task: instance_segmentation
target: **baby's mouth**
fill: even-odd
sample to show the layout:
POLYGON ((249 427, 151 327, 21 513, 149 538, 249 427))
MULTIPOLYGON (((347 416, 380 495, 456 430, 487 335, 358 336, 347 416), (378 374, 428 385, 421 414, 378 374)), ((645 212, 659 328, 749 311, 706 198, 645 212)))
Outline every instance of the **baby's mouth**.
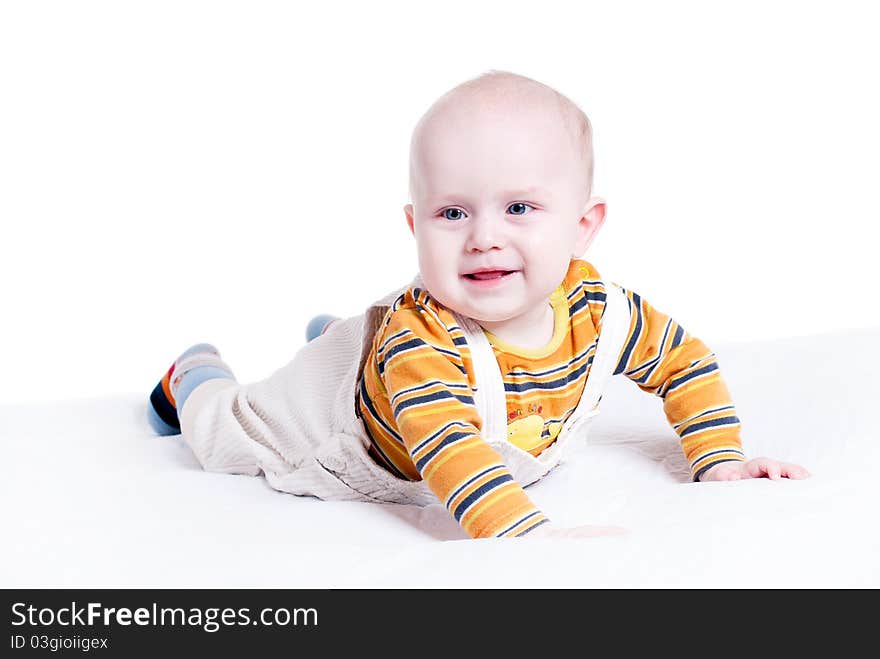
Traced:
POLYGON ((464 277, 473 280, 486 280, 499 279, 510 275, 517 271, 503 270, 491 270, 485 271, 465 274, 464 277))

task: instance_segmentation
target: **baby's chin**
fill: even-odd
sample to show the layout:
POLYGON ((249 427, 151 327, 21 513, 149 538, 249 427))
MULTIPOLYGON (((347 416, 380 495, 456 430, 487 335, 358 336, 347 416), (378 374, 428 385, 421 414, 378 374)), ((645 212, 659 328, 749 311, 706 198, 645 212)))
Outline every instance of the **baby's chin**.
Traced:
POLYGON ((523 313, 524 306, 514 291, 469 291, 463 286, 456 282, 446 286, 438 285, 432 286, 430 281, 426 281, 423 276, 423 282, 426 290, 433 299, 449 310, 479 322, 492 323, 498 323, 508 321, 523 313))
POLYGON ((494 304, 490 303, 477 306, 468 304, 452 305, 447 305, 448 308, 479 323, 500 323, 508 321, 516 317, 521 314, 523 310, 518 306, 514 308, 509 304, 499 303, 494 304))
POLYGON ((502 311, 484 308, 480 308, 461 299, 456 299, 456 296, 445 295, 441 292, 439 295, 434 293, 426 285, 426 289, 431 297, 446 309, 477 321, 492 322, 498 322, 506 320, 512 316, 502 311))

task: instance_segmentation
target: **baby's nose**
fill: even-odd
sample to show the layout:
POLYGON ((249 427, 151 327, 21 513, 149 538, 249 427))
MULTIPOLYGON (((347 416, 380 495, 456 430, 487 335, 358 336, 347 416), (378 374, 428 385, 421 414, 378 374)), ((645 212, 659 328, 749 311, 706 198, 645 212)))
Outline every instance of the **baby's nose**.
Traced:
POLYGON ((487 251, 494 248, 500 248, 504 246, 505 241, 503 224, 494 218, 490 217, 482 217, 471 222, 467 245, 468 251, 487 251))

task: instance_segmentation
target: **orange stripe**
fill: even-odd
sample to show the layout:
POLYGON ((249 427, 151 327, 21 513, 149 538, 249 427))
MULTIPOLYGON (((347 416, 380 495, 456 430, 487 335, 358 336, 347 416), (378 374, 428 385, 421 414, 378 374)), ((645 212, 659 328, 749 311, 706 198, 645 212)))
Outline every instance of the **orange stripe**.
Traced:
POLYGON ((174 367, 172 366, 163 378, 162 377, 161 383, 163 391, 166 397, 172 405, 176 408, 176 402, 174 396, 172 396, 170 389, 170 378, 174 367))

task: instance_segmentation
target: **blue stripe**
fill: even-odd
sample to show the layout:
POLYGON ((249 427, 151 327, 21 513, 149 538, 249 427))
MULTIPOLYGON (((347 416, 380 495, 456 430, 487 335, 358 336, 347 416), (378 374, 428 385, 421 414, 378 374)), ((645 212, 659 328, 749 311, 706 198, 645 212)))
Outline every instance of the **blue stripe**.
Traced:
POLYGON ((582 297, 578 301, 574 303, 569 306, 569 316, 571 317, 575 315, 578 311, 587 305, 586 299, 582 297))
POLYGON ((532 377, 537 378, 546 376, 561 371, 566 371, 572 367, 575 363, 583 359, 596 345, 595 341, 588 346, 588 348, 572 358, 566 363, 559 366, 541 371, 530 371, 518 368, 511 371, 507 377, 513 378, 518 377, 532 377))
POLYGON ((422 390, 439 385, 445 388, 452 389, 458 389, 469 390, 470 386, 466 384, 450 383, 434 380, 433 380, 423 384, 402 390, 395 394, 390 400, 390 405, 394 405, 397 398, 422 390))
POLYGON ((484 470, 468 480, 468 481, 454 491, 447 499, 447 503, 455 499, 460 492, 467 488, 470 484, 492 471, 503 469, 506 468, 502 465, 495 465, 484 470))
POLYGON ((473 433, 463 432, 454 432, 456 433, 451 433, 436 447, 430 451, 422 458, 414 464, 421 475, 424 466, 440 451, 461 439, 473 436, 473 433))
POLYGON ((459 421, 453 421, 445 425, 437 431, 414 447, 411 452, 413 455, 418 453, 426 446, 434 441, 438 437, 445 433, 450 428, 454 426, 459 426, 465 429, 472 434, 476 429, 471 424, 467 424, 459 421))
POLYGON ((717 419, 705 421, 691 425, 688 429, 681 433, 679 437, 683 438, 695 432, 712 427, 738 424, 741 421, 735 416, 731 416, 727 417, 722 417, 717 419))
POLYGON ((372 445, 383 459, 384 463, 383 466, 399 478, 410 481, 409 477, 404 474, 395 466, 393 462, 382 449, 373 437, 367 424, 362 424, 366 434, 372 445))
POLYGON ((506 392, 517 392, 521 393, 534 390, 547 390, 563 388, 570 383, 579 379, 587 370, 591 366, 593 359, 592 355, 586 364, 572 371, 566 376, 562 378, 547 382, 511 383, 505 382, 504 387, 506 392))
POLYGON ((383 361, 387 362, 390 359, 396 354, 405 351, 422 347, 427 345, 424 341, 418 338, 414 338, 397 344, 390 348, 384 356, 383 361))
MULTIPOLYGON (((435 350, 443 354, 454 358, 457 360, 461 360, 461 356, 459 352, 450 350, 436 346, 430 346, 435 350)), ((458 366, 458 364, 455 365, 458 366)))
POLYGON ((677 379, 671 381, 670 385, 667 390, 667 394, 679 386, 695 378, 710 372, 718 370, 718 366, 717 363, 712 363, 677 379))
POLYGON ((584 291, 583 296, 575 302, 570 305, 570 316, 572 316, 581 309, 591 303, 600 303, 605 304, 607 300, 607 295, 605 292, 593 291, 584 291))
MULTIPOLYGON (((411 479, 401 471, 388 456, 373 436, 367 423, 361 423, 370 442, 385 462, 385 467, 397 477, 407 481, 411 479)), ((361 378, 361 395, 357 397, 363 401, 369 411, 372 418, 379 423, 379 425, 388 430, 393 437, 400 441, 397 433, 390 429, 386 423, 378 416, 371 400, 363 384, 363 378, 361 378)))
POLYGON ((380 375, 384 375, 385 368, 387 363, 391 358, 400 353, 425 347, 428 347, 435 351, 457 360, 450 363, 456 366, 461 373, 467 374, 462 364, 456 363, 457 361, 461 361, 461 355, 457 352, 431 345, 419 338, 415 338, 400 343, 390 348, 378 362, 378 370, 380 375))
POLYGON ((631 317, 633 312, 633 306, 635 309, 636 321, 636 325, 633 333, 623 352, 622 356, 614 372, 615 376, 623 372, 640 335, 642 326, 642 317, 640 303, 641 298, 637 294, 632 292, 633 301, 630 305, 631 317))
POLYGON ((600 291, 584 291, 584 299, 590 302, 601 302, 605 303, 607 300, 607 293, 600 291))
POLYGON ((452 512, 456 521, 460 521, 463 514, 470 505, 490 491, 504 484, 504 483, 513 481, 512 475, 506 474, 497 477, 485 483, 463 500, 452 512))
MULTIPOLYGON (((636 367, 625 373, 626 376, 638 383, 643 383, 649 378, 654 366, 662 360, 668 352, 664 353, 659 353, 652 359, 636 367), (647 372, 643 374, 640 378, 636 379, 631 376, 646 368, 648 368, 647 372)), ((666 324, 662 337, 659 343, 660 346, 664 345, 673 321, 670 319, 666 324)))
POLYGON ((683 328, 679 325, 676 331, 671 348, 675 348, 682 343, 684 332, 683 328))
POLYGON ((538 511, 534 511, 509 526, 503 530, 496 534, 496 537, 500 537, 511 531, 514 528, 522 524, 528 520, 540 514, 538 511))
POLYGON ((724 449, 719 449, 702 455, 692 462, 691 466, 711 456, 716 455, 727 453, 733 453, 738 454, 744 456, 743 452, 738 449, 732 448, 728 448, 724 449))
POLYGON ((397 432, 384 421, 375 408, 366 390, 365 383, 365 379, 361 377, 360 398, 364 403, 371 416, 383 429, 402 445, 404 445, 403 441, 397 432))
POLYGON ((389 343, 412 331, 407 328, 405 328, 400 331, 387 338, 377 350, 377 353, 380 354, 384 351, 388 344, 389 343))
POLYGON ((727 410, 733 410, 734 406, 730 404, 709 409, 696 415, 683 420, 672 427, 677 430, 679 428, 686 425, 703 416, 727 410))
POLYGON ((516 537, 521 537, 527 534, 536 529, 544 524, 551 522, 549 519, 544 519, 537 524, 519 533, 516 537))
POLYGON ((446 390, 443 390, 433 393, 415 397, 411 399, 402 402, 393 409, 394 419, 398 419, 403 410, 409 407, 420 404, 449 398, 453 398, 465 404, 473 405, 474 401, 471 396, 457 395, 446 390))

